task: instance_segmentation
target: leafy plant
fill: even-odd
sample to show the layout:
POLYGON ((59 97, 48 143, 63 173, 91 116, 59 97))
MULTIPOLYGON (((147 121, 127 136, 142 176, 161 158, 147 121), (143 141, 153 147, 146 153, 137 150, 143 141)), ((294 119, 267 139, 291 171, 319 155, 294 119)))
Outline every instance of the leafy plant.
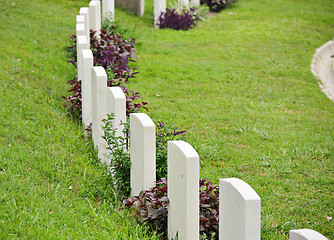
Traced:
POLYGON ((188 30, 196 26, 197 22, 200 18, 200 16, 196 13, 196 9, 194 8, 189 8, 189 9, 181 7, 181 8, 177 9, 177 8, 172 9, 166 8, 166 12, 162 12, 158 19, 158 24, 161 29, 168 28, 174 29, 177 30, 188 30))
MULTIPOLYGON (((94 60, 94 66, 101 66, 106 70, 107 76, 107 83, 108 87, 117 86, 121 87, 126 97, 126 107, 127 115, 133 112, 138 112, 141 107, 147 109, 148 102, 139 102, 135 103, 135 100, 141 98, 138 92, 129 90, 126 85, 131 78, 135 78, 136 74, 138 74, 134 66, 129 66, 136 61, 135 48, 135 40, 131 38, 126 39, 118 33, 115 33, 121 28, 110 25, 106 30, 102 30, 98 37, 95 31, 90 30, 90 47, 92 51, 94 60)), ((81 116, 82 109, 81 96, 81 85, 79 80, 76 78, 67 82, 75 86, 68 91, 73 94, 68 97, 63 96, 62 98, 67 102, 63 104, 73 116, 81 116)), ((76 67, 77 56, 76 55, 76 38, 74 34, 70 37, 73 42, 72 46, 68 47, 69 53, 71 54, 69 62, 70 62, 76 67)))
POLYGON ((103 120, 105 125, 101 127, 104 133, 102 137, 107 143, 110 154, 107 155, 110 161, 110 174, 108 175, 111 181, 109 182, 114 184, 117 192, 117 195, 120 200, 127 198, 130 194, 131 190, 130 185, 130 166, 131 168, 130 154, 128 148, 129 137, 128 133, 129 125, 126 123, 122 123, 124 127, 122 136, 116 136, 117 128, 113 127, 114 114, 108 114, 106 119, 103 120))
MULTIPOLYGON (((162 233, 162 236, 167 237, 167 213, 168 215, 167 206, 168 202, 167 193, 167 180, 164 178, 156 182, 156 187, 143 191, 137 196, 131 197, 123 201, 124 205, 119 209, 129 208, 134 210, 134 214, 138 219, 141 224, 148 223, 155 230, 162 233)), ((219 187, 212 185, 212 182, 207 179, 200 179, 199 197, 200 217, 200 234, 203 239, 219 239, 219 233, 218 235, 219 228, 218 222, 219 220, 219 187)))
POLYGON ((209 7, 210 11, 215 12, 219 12, 225 8, 226 8, 232 4, 237 2, 237 0, 200 0, 200 4, 203 5, 205 5, 209 7))
POLYGON ((167 178, 167 142, 170 141, 174 140, 181 135, 187 132, 185 131, 177 131, 177 127, 171 127, 169 123, 157 122, 156 124, 157 128, 156 135, 156 175, 157 179, 166 178, 167 178))
POLYGON ((219 232, 219 187, 212 185, 212 182, 207 178, 203 179, 200 179, 200 217, 200 229, 201 235, 205 235, 211 239, 218 239, 219 237, 218 230, 219 232))
POLYGON ((143 191, 137 196, 133 196, 123 201, 124 205, 119 209, 130 208, 134 210, 134 214, 138 220, 140 224, 148 223, 154 231, 160 232, 165 239, 167 235, 167 206, 168 202, 167 193, 167 179, 162 179, 156 182, 156 186, 148 190, 143 191))

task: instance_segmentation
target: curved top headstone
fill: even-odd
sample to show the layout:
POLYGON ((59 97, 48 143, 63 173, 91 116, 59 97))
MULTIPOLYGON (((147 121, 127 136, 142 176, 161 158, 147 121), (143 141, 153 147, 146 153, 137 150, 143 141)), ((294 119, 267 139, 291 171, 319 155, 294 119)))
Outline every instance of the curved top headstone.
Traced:
POLYGON ((328 240, 326 237, 316 231, 309 229, 299 229, 297 230, 290 230, 289 235, 289 239, 292 240, 328 240))

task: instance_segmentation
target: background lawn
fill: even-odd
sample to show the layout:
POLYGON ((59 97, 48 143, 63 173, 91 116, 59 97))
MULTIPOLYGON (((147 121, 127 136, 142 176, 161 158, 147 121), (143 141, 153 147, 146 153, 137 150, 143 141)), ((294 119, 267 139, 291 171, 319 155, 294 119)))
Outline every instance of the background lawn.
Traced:
MULTIPOLYGON (((249 183, 262 198, 262 239, 286 239, 289 229, 310 228, 320 232, 330 239, 334 239, 334 220, 328 221, 334 214, 334 104, 321 91, 310 69, 310 63, 316 48, 333 38, 334 26, 334 1, 286 0, 240 0, 233 7, 213 16, 190 31, 157 30, 153 28, 153 1, 146 1, 146 14, 140 19, 117 8, 116 18, 123 25, 133 30, 137 43, 138 68, 140 73, 130 84, 130 89, 140 92, 143 100, 150 103, 148 115, 155 121, 171 121, 180 130, 188 130, 187 140, 201 155, 201 177, 209 177, 217 184, 219 178, 237 177, 249 183)), ((65 82, 75 76, 75 70, 67 61, 65 47, 71 45, 68 36, 75 32, 75 17, 81 7, 88 6, 89 0, 66 1, 62 0, 0 0, 0 102, 0 238, 44 238, 65 239, 70 238, 155 239, 154 234, 147 233, 147 228, 132 224, 127 212, 116 212, 119 204, 113 200, 114 194, 109 183, 105 181, 104 170, 96 165, 96 154, 92 148, 92 144, 85 141, 85 135, 79 123, 70 119, 61 105, 60 96, 65 95, 69 87, 65 82)))

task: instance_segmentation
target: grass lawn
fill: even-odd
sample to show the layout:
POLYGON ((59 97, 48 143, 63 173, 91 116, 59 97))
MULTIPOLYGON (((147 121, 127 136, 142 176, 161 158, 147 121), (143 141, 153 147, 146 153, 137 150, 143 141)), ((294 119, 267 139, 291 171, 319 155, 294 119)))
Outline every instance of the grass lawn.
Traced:
MULTIPOLYGON (((140 92, 143 100, 150 103, 148 115, 155 121, 171 121, 181 130, 188 130, 187 140, 201 155, 201 177, 209 177, 217 184, 219 178, 237 177, 249 183, 262 198, 262 239, 286 239, 289 229, 310 228, 320 232, 330 239, 334 239, 334 220, 328 222, 327 217, 334 217, 334 104, 321 91, 310 69, 310 63, 316 48, 333 38, 334 27, 333 0, 314 1, 306 0, 240 0, 233 7, 213 16, 190 31, 155 30, 151 21, 154 2, 146 0, 146 14, 140 19, 117 8, 116 19, 129 28, 135 29, 138 61, 136 65, 140 72, 129 88, 140 92)), ((66 1, 62 0, 0 0, 0 102, 0 239, 18 238, 29 239, 43 238, 62 239, 100 238, 119 239, 158 239, 145 228, 132 223, 126 212, 115 211, 120 205, 113 200, 114 194, 104 177, 104 170, 96 165, 96 154, 92 148, 92 144, 85 141, 85 136, 79 123, 70 119, 61 106, 62 101, 59 97, 65 94, 68 89, 66 82, 75 76, 73 67, 68 63, 65 48, 69 43, 68 35, 75 33, 75 17, 82 6, 88 6, 89 0, 66 1)))

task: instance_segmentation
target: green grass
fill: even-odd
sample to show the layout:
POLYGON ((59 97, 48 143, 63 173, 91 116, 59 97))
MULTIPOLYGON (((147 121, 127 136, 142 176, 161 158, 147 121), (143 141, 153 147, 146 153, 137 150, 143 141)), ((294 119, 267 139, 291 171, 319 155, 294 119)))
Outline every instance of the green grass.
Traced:
MULTIPOLYGON (((150 103, 149 114, 153 120, 167 121, 171 119, 180 130, 188 130, 188 140, 201 155, 201 177, 210 177, 216 184, 219 178, 238 177, 251 185, 262 198, 262 239, 286 239, 289 229, 309 228, 319 231, 330 239, 334 238, 334 222, 325 220, 327 216, 334 216, 334 167, 334 104, 322 93, 310 71, 310 63, 316 48, 333 38, 334 24, 334 1, 286 0, 269 1, 261 0, 239 0, 234 7, 213 16, 190 31, 155 30, 151 21, 153 1, 146 1, 146 12, 143 18, 137 18, 117 8, 116 18, 136 31, 138 67, 140 73, 130 86, 133 90, 139 91, 144 100, 150 103)), ((57 239, 78 238, 141 239, 156 239, 146 229, 131 224, 132 219, 127 217, 128 212, 118 212, 111 187, 103 178, 104 170, 94 164, 97 157, 79 124, 68 117, 61 106, 62 100, 58 98, 68 91, 66 81, 74 77, 74 68, 68 63, 64 48, 70 44, 67 37, 75 31, 75 17, 81 6, 87 6, 89 1, 41 0, 24 1, 20 0, 0 1, 0 79, 2 88, 0 94, 0 238, 57 239)))

